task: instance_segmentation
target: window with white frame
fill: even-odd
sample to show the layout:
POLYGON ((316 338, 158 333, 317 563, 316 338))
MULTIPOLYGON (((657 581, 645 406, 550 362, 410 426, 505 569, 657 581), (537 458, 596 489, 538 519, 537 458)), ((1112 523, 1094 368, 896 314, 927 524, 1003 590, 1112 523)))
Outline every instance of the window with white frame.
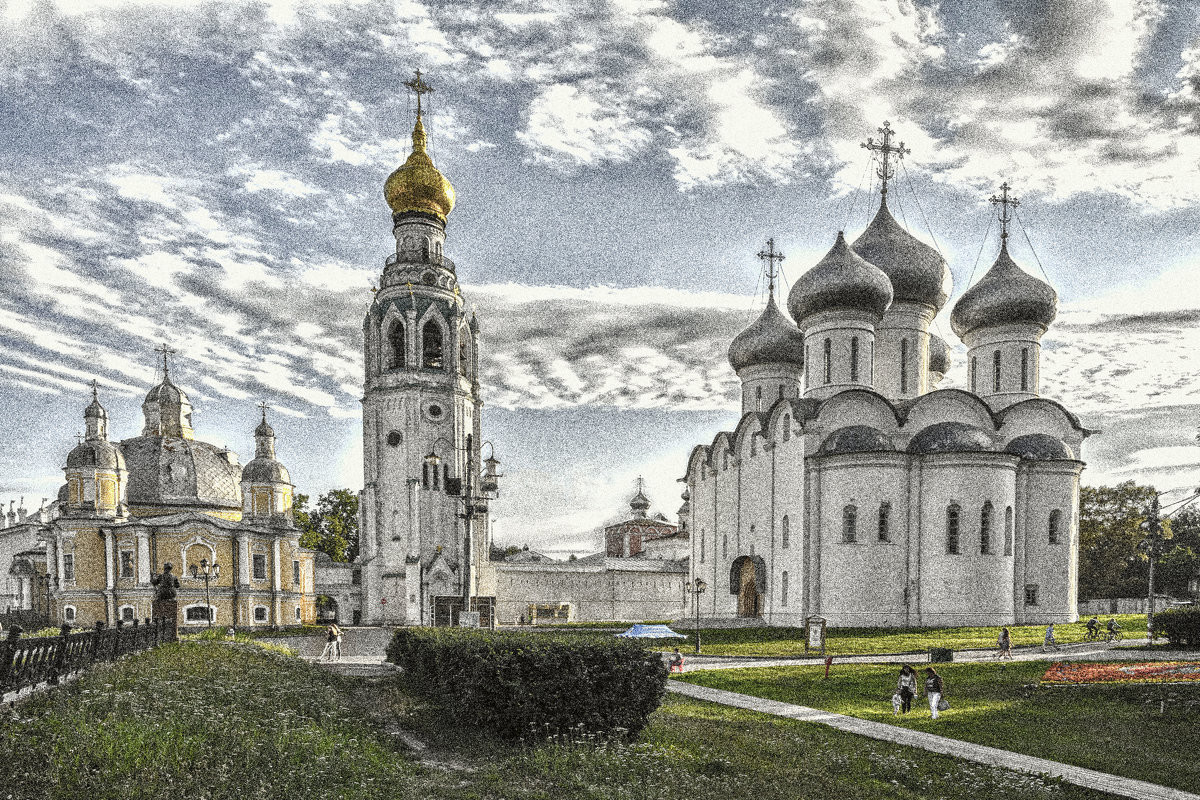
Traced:
POLYGON ((71 581, 75 580, 74 561, 74 557, 73 553, 64 553, 62 557, 63 561, 63 579, 67 581, 71 581))
POLYGON ((75 621, 76 617, 76 607, 67 605, 63 609, 63 615, 64 621, 71 623, 75 621))
POLYGON ((268 619, 268 609, 264 606, 256 606, 254 609, 254 618, 255 622, 266 622, 268 619))
POLYGON ((134 551, 131 549, 122 549, 119 554, 120 560, 120 578, 131 578, 135 577, 135 572, 134 551))
POLYGON ((790 542, 790 523, 789 516, 785 514, 782 519, 781 524, 781 547, 784 549, 788 549, 790 542))
POLYGON ((185 610, 185 620, 189 622, 208 622, 212 616, 210 607, 203 605, 188 606, 185 610))
POLYGON ((120 619, 124 622, 133 622, 136 617, 136 609, 132 606, 122 606, 120 610, 120 619))
POLYGON ((300 622, 302 618, 302 611, 300 606, 295 606, 295 621, 300 622))

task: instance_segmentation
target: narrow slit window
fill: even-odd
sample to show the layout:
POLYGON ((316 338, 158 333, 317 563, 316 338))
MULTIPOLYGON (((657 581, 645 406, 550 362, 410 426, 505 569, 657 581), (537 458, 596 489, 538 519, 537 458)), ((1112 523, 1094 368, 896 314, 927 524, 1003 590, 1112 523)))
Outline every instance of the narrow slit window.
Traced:
POLYGON ((1013 555, 1013 508, 1010 506, 1006 508, 1005 515, 1004 553, 1004 555, 1009 556, 1013 555))
POLYGON ((1022 348, 1021 355, 1021 391, 1027 391, 1029 385, 1028 374, 1029 348, 1022 348))
POLYGON ((991 541, 993 510, 993 504, 989 501, 984 504, 981 511, 980 520, 980 554, 988 554, 991 552, 991 541))
POLYGON ((1056 509, 1050 512, 1048 524, 1048 544, 1059 544, 1060 537, 1061 511, 1056 509))
POLYGON ((972 393, 977 393, 977 357, 972 356, 970 360, 970 389, 972 393))
POLYGON ((790 542, 790 525, 789 516, 785 514, 782 519, 781 526, 781 547, 784 549, 788 549, 790 542))
POLYGON ((405 329, 403 323, 399 320, 393 320, 388 332, 389 355, 388 364, 389 369, 396 369, 404 367, 406 362, 406 350, 405 329))
POLYGON ((995 350, 993 354, 993 392, 999 392, 1001 384, 1001 350, 995 350))
POLYGON ((947 536, 946 534, 947 545, 946 549, 948 554, 959 554, 960 522, 961 509, 956 503, 947 508, 946 518, 947 536))
POLYGON ((890 541, 890 526, 891 504, 885 501, 880 506, 878 516, 878 541, 882 542, 886 542, 890 541))
POLYGON ((832 381, 832 346, 831 339, 827 338, 823 342, 824 360, 824 383, 829 385, 832 381))
POLYGON ((901 339, 900 366, 900 391, 902 394, 907 393, 908 389, 908 339, 901 339))
POLYGON ((422 364, 424 368, 443 369, 443 334, 439 325, 434 320, 428 320, 422 330, 422 364))
POLYGON ((851 341, 850 356, 850 378, 851 382, 858 383, 859 367, 858 369, 859 353, 859 341, 858 337, 852 337, 851 341))

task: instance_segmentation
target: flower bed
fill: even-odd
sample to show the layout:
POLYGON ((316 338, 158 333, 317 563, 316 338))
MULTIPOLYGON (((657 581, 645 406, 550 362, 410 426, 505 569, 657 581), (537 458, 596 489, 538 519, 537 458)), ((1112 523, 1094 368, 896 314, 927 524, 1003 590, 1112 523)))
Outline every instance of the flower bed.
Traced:
POLYGON ((1056 662, 1046 671, 1041 680, 1042 684, 1059 685, 1084 684, 1151 683, 1200 681, 1200 662, 1188 661, 1169 662, 1115 663, 1056 662))

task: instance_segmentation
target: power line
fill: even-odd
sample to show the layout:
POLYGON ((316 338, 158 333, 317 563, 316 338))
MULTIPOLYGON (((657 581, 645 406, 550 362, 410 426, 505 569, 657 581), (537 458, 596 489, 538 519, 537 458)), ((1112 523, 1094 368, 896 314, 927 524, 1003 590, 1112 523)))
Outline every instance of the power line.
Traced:
POLYGON ((979 250, 965 288, 969 288, 973 279, 973 275, 977 268, 982 255, 982 251, 986 245, 990 231, 990 228, 993 220, 991 213, 988 216, 988 225, 982 238, 979 250))
POLYGON ((941 250, 931 225, 919 201, 919 198, 913 187, 913 183, 909 175, 905 162, 901 160, 901 165, 904 172, 905 181, 923 219, 928 233, 933 241, 935 247, 944 260, 945 256, 941 250))
POLYGON ((1043 266, 1037 253, 1032 244, 1027 232, 1027 227, 1022 217, 1018 212, 1014 211, 1014 215, 1021 224, 1022 233, 1044 277, 1049 284, 1051 281, 1043 266))

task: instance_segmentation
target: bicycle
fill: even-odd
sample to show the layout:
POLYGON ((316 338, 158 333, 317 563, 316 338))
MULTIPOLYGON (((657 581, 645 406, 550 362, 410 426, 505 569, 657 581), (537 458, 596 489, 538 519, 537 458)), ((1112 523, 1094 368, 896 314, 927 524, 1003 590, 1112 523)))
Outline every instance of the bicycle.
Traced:
POLYGON ((1100 639, 1100 629, 1088 628, 1085 634, 1085 642, 1098 642, 1100 639))
POLYGON ((1120 642, 1123 637, 1120 629, 1108 630, 1105 641, 1107 643, 1116 642, 1120 642))

